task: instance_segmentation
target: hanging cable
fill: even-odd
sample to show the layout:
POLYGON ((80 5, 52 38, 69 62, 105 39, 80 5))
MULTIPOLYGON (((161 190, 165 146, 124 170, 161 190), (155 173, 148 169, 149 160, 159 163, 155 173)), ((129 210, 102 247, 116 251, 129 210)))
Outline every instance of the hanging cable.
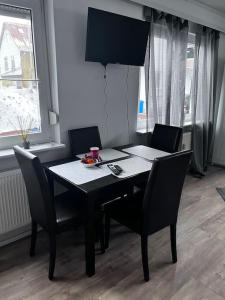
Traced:
POLYGON ((127 119, 128 135, 128 142, 130 145, 130 128, 129 113, 129 88, 128 84, 129 74, 129 65, 127 69, 126 82, 126 98, 127 114, 127 119))
POLYGON ((105 101, 104 105, 105 119, 103 125, 103 129, 105 132, 105 136, 107 141, 108 133, 108 121, 109 117, 108 112, 108 98, 107 91, 108 87, 107 76, 107 65, 104 65, 104 72, 105 88, 104 86, 105 101))

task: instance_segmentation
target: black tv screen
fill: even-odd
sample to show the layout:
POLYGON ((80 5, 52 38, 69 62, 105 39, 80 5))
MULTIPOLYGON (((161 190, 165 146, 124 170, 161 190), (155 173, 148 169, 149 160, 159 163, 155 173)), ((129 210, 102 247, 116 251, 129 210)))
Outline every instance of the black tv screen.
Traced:
POLYGON ((139 20, 92 8, 89 7, 88 12, 87 38, 86 45, 86 54, 85 59, 86 61, 99 62, 105 65, 109 63, 117 63, 127 65, 143 66, 144 64, 147 43, 149 30, 149 23, 139 20))

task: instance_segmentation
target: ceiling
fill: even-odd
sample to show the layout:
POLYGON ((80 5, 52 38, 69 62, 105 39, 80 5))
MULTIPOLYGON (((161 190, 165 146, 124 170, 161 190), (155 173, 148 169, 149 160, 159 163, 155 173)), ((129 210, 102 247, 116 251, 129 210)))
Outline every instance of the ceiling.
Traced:
POLYGON ((198 0, 195 2, 199 2, 208 6, 216 10, 221 13, 224 13, 225 15, 225 0, 198 0))

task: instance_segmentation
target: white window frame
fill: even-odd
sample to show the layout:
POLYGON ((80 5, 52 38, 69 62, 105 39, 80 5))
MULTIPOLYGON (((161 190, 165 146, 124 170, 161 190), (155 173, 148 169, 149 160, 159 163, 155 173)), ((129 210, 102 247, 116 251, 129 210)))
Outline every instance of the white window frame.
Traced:
POLYGON ((145 79, 143 83, 142 77, 144 71, 145 73, 144 67, 143 65, 143 67, 139 67, 139 87, 138 100, 137 123, 137 130, 146 130, 147 120, 146 121, 147 116, 146 105, 146 101, 145 84, 145 79), (143 114, 146 118, 145 118, 142 120, 139 119, 141 115, 139 112, 139 108, 140 100, 143 100, 144 102, 145 108, 145 112, 143 114), (141 96, 142 88, 144 89, 144 99, 141 99, 141 96), (142 86, 141 85, 142 83, 142 86))
MULTIPOLYGON (((51 139, 51 129, 49 123, 49 119, 48 112, 51 108, 51 93, 50 88, 49 67, 47 49, 46 30, 45 26, 44 11, 44 5, 43 0, 0 0, 0 4, 3 4, 31 10, 33 36, 35 63, 37 75, 39 82, 38 86, 39 92, 40 113, 41 119, 41 133, 35 133, 29 135, 29 140, 31 144, 35 144, 49 142, 51 139)), ((6 149, 10 148, 14 145, 18 144, 22 144, 21 136, 12 136, 8 137, 0 137, 0 149, 6 149)))

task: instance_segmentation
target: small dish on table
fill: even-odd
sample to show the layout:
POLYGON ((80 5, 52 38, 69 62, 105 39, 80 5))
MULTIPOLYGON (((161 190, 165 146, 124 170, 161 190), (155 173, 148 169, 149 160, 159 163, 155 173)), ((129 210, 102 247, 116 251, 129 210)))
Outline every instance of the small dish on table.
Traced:
POLYGON ((90 156, 85 156, 85 157, 81 159, 81 162, 85 167, 90 168, 95 166, 98 162, 96 159, 90 156))

